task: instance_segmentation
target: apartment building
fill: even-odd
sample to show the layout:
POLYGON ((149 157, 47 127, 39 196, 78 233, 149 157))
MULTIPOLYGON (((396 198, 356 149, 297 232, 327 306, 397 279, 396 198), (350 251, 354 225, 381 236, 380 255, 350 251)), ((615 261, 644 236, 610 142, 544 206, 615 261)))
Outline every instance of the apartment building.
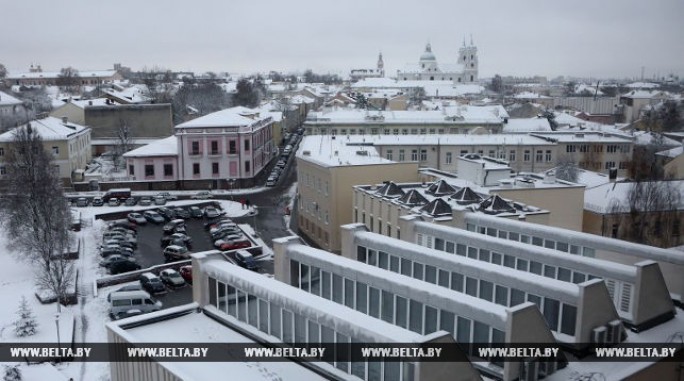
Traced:
POLYGON ((339 251, 339 225, 353 222, 353 208, 352 187, 355 185, 381 182, 385 179, 394 179, 401 182, 416 182, 418 177, 418 163, 409 161, 400 163, 380 157, 374 147, 349 146, 343 137, 317 135, 319 136, 304 136, 296 154, 298 183, 297 187, 298 227, 301 233, 321 247, 334 252, 339 251))
POLYGON ((431 135, 460 134, 477 132, 500 133, 508 116, 503 106, 482 106, 461 105, 447 107, 439 111, 371 111, 358 109, 332 110, 320 112, 309 112, 304 123, 306 135, 431 135))
POLYGON ((91 142, 91 132, 90 128, 69 121, 65 118, 46 117, 41 119, 32 120, 27 124, 10 130, 0 135, 0 176, 4 176, 7 172, 2 163, 11 150, 15 139, 15 134, 18 129, 25 129, 30 126, 32 132, 40 135, 43 141, 44 149, 53 155, 53 163, 64 185, 69 187, 73 181, 78 180, 79 172, 85 169, 92 158, 90 146, 91 142))

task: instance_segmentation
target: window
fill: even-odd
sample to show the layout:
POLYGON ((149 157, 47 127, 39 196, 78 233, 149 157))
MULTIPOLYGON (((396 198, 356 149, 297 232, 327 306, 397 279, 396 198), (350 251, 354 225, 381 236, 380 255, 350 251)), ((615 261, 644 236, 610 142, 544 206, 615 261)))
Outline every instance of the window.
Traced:
POLYGON ((245 161, 244 166, 246 174, 247 173, 249 173, 251 169, 250 165, 250 161, 245 161))
POLYGON ((451 152, 447 152, 446 155, 446 164, 452 164, 452 154, 451 152))
POLYGON ((529 150, 525 150, 524 153, 524 160, 525 162, 529 162, 530 160, 531 151, 529 150))
POLYGON ((237 150, 236 149, 236 141, 232 140, 230 141, 229 142, 229 154, 235 154, 237 150))
POLYGON ((536 153, 536 162, 541 162, 543 157, 543 151, 541 150, 537 150, 536 153))
POLYGON ((200 173, 200 164, 198 163, 194 163, 193 166, 193 175, 199 175, 200 173))
POLYGON ((412 150, 411 153, 411 160, 413 161, 417 161, 418 159, 418 151, 416 150, 412 150))
POLYGON ((145 176, 148 177, 152 177, 155 175, 154 166, 155 165, 145 165, 145 176))
POLYGON ((219 174, 219 163, 217 162, 213 162, 212 165, 212 174, 219 174))
POLYGON ((7 170, 5 166, 0 166, 0 175, 5 175, 7 174, 7 170))
POLYGON ((164 172, 164 176, 173 176, 173 164, 164 164, 163 167, 164 172))
POLYGON ((400 150, 399 151, 399 161, 404 161, 405 159, 405 153, 403 149, 402 149, 400 150))
POLYGON ((607 161, 605 164, 605 170, 610 169, 616 166, 614 161, 607 161))
POLYGON ((135 169, 134 165, 129 165, 129 175, 133 176, 134 174, 135 176, 135 170, 133 169, 135 169))
POLYGON ((393 150, 387 150, 386 153, 386 158, 389 160, 393 160, 393 150))
POLYGON ((511 150, 509 153, 509 161, 513 162, 514 161, 516 160, 516 152, 515 150, 511 150))
POLYGON ((191 155, 199 155, 199 148, 200 146, 198 141, 194 141, 192 142, 191 143, 191 155))
POLYGON ((4 148, 0 147, 0 156, 4 156, 4 148))
POLYGON ((52 149, 52 153, 55 155, 59 155, 59 147, 57 146, 53 146, 52 149))
POLYGON ((214 155, 219 154, 218 143, 218 141, 211 141, 211 154, 214 155))
POLYGON ((552 158, 552 151, 550 150, 546 150, 545 158, 546 162, 551 162, 552 158))
POLYGON ((357 310, 363 313, 367 313, 367 285, 358 281, 356 284, 356 310, 357 310))
POLYGON ((245 140, 244 143, 244 149, 245 151, 249 151, 250 149, 250 140, 245 140))
POLYGON ((414 300, 410 300, 410 306, 409 329, 417 333, 422 333, 423 323, 423 304, 419 302, 414 300))

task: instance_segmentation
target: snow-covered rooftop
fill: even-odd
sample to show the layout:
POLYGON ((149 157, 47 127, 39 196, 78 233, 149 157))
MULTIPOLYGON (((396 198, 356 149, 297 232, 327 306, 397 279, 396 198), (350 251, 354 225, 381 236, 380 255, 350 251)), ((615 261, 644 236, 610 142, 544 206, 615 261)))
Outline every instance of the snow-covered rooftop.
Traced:
MULTIPOLYGON (((629 198, 630 191, 637 183, 629 182, 617 182, 613 183, 609 183, 585 190, 584 209, 598 213, 603 213, 618 212, 625 213, 630 211, 629 198)), ((668 185, 670 190, 680 194, 673 199, 676 204, 672 206, 678 210, 684 210, 684 180, 675 180, 671 181, 665 181, 661 182, 660 186, 668 185)), ((648 189, 654 189, 656 182, 643 182, 642 186, 648 187, 648 189)), ((639 203, 636 207, 638 208, 646 203, 639 203)))
POLYGON ((270 116, 261 115, 258 110, 251 109, 245 107, 239 106, 218 111, 189 121, 176 126, 176 128, 195 128, 218 127, 245 127, 255 125, 261 122, 265 122, 270 120, 270 116))
MULTIPOLYGON (((61 119, 53 117, 46 117, 46 118, 34 120, 29 123, 33 131, 41 136, 44 141, 49 141, 66 140, 73 136, 78 134, 88 129, 87 127, 70 122, 64 123, 61 119)), ((0 141, 5 142, 15 141, 15 132, 17 128, 26 128, 25 124, 0 135, 0 141)))
POLYGON ((467 135, 461 134, 457 134, 433 135, 428 134, 424 135, 350 135, 348 140, 344 137, 340 138, 357 144, 363 142, 377 146, 392 145, 435 145, 439 144, 443 146, 448 145, 472 145, 474 146, 483 145, 553 145, 553 143, 541 138, 529 135, 521 134, 499 134, 477 135, 471 134, 467 135))
POLYGON ((512 118, 505 124, 502 131, 504 133, 517 133, 540 132, 550 132, 551 130, 550 125, 547 118, 533 117, 535 118, 516 119, 512 118))
POLYGON ((326 167, 367 165, 386 164, 393 164, 395 162, 379 156, 377 150, 371 146, 359 146, 347 145, 350 141, 342 137, 335 137, 331 135, 312 135, 303 137, 296 155, 297 159, 314 163, 326 167))
POLYGON ((671 149, 658 152, 656 155, 669 158, 675 158, 683 154, 684 152, 684 146, 680 146, 671 149))
MULTIPOLYGON (((60 76, 61 72, 57 71, 53 72, 45 71, 40 72, 33 72, 13 73, 7 76, 12 79, 17 79, 24 78, 29 79, 52 78, 56 78, 60 76)), ((82 78, 99 77, 110 77, 116 74, 116 70, 97 70, 93 71, 78 71, 78 75, 82 78)))
POLYGON ((160 139, 139 148, 129 151, 122 156, 126 158, 143 157, 173 156, 178 156, 178 145, 176 136, 175 135, 160 139))
POLYGON ((556 141, 560 143, 575 143, 590 142, 613 143, 632 143, 633 139, 629 136, 623 134, 607 133, 584 131, 571 132, 559 131, 552 132, 533 133, 532 135, 540 137, 545 137, 553 141, 556 141))
POLYGON ((0 92, 0 106, 5 106, 22 104, 22 101, 4 92, 0 92))
POLYGON ((459 105, 461 106, 446 107, 441 111, 368 111, 359 109, 335 110, 327 112, 309 112, 305 124, 364 124, 368 123, 387 124, 445 124, 449 125, 456 124, 471 124, 475 123, 488 124, 502 124, 504 119, 509 116, 503 107, 499 105, 491 106, 481 106, 459 105))
MULTIPOLYGON (((256 343, 256 342, 220 323, 202 313, 193 312, 185 315, 138 326, 124 330, 127 339, 134 343, 168 342, 170 337, 177 343, 256 343)), ((248 380, 324 380, 325 378, 314 372, 292 361, 250 363, 233 361, 219 362, 169 362, 162 362, 162 365, 186 381, 216 379, 218 375, 230 375, 233 379, 248 380)), ((154 314, 164 313, 164 310, 154 314)))
POLYGON ((551 97, 546 96, 538 94, 538 93, 528 91, 524 91, 515 95, 514 96, 515 99, 550 99, 551 97))

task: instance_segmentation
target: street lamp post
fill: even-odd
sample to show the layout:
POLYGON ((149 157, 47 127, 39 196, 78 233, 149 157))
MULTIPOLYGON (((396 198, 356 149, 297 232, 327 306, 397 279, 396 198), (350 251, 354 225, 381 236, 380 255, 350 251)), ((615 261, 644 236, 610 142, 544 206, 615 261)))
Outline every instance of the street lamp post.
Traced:
POLYGON ((234 201, 234 195, 233 197, 234 189, 235 179, 229 179, 230 191, 231 197, 231 201, 234 201))
POLYGON ((253 216, 253 224, 254 236, 257 237, 258 237, 257 226, 257 205, 252 205, 253 211, 252 210, 253 216))
POLYGON ((58 348, 61 344, 59 343, 61 342, 60 338, 60 334, 59 323, 60 313, 56 313, 55 316, 55 320, 57 332, 57 340, 58 348))

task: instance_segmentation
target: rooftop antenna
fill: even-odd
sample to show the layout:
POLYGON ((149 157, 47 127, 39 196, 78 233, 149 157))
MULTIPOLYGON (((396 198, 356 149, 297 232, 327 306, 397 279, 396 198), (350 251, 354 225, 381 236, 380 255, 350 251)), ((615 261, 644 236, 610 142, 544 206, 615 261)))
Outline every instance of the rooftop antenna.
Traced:
POLYGON ((597 81, 595 93, 594 97, 594 101, 596 101, 599 89, 600 81, 597 81))

